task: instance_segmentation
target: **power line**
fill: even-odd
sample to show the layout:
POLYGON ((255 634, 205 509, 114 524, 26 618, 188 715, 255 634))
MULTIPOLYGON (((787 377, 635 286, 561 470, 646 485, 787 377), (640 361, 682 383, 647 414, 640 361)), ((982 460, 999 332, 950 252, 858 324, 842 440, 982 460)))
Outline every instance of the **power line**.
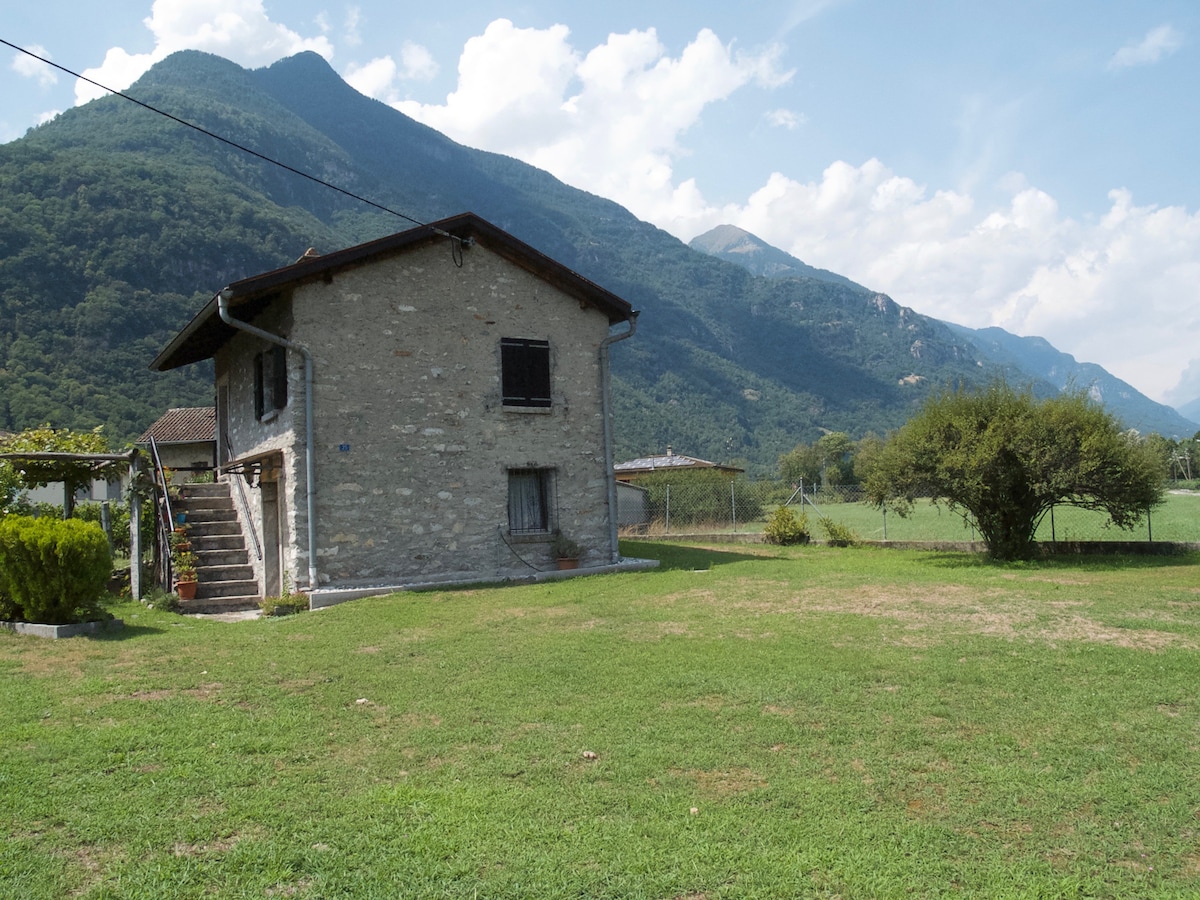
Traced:
POLYGON ((457 236, 431 226, 412 217, 333 184, 252 149, 124 93, 111 88, 0 37, 0 43, 43 63, 110 93, 247 154, 367 205, 410 222, 421 227, 429 227, 437 234, 458 242, 462 241, 457 236))

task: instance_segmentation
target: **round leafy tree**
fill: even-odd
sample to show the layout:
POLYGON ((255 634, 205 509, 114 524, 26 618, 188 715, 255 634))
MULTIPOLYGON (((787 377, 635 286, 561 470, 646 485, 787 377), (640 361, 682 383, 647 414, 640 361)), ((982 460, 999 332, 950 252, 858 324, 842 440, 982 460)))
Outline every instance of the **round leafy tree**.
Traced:
POLYGON ((916 498, 925 497, 967 514, 980 531, 992 556, 999 559, 1027 559, 1034 553, 1034 534, 1043 516, 1057 503, 1106 512, 1115 526, 1129 528, 1162 499, 1164 478, 1161 460, 1135 433, 1122 431, 1118 422, 1081 392, 1065 392, 1047 400, 1036 400, 1028 390, 1019 391, 997 382, 980 392, 950 391, 931 397, 914 417, 887 440, 872 463, 866 482, 868 499, 901 515, 909 513, 916 498))

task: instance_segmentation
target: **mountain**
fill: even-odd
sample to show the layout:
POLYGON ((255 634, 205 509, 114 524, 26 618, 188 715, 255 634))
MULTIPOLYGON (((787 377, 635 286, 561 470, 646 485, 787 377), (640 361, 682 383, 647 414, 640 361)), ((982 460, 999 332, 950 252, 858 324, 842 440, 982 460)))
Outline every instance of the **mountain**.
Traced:
POLYGON ((1045 380, 1059 389, 1074 388, 1086 389, 1094 400, 1102 404, 1126 426, 1142 433, 1156 433, 1174 439, 1190 438, 1200 427, 1172 407, 1154 402, 1097 364, 1077 362, 1072 355, 1059 351, 1042 337, 1020 337, 998 327, 975 329, 951 324, 952 329, 972 342, 982 357, 1030 376, 1045 380))
POLYGON ((741 266, 753 274, 773 278, 797 277, 810 278, 864 291, 868 290, 845 277, 827 270, 812 267, 787 253, 766 243, 759 238, 735 226, 726 224, 718 226, 690 241, 688 246, 703 253, 723 259, 741 266))
MULTIPOLYGON (((1096 364, 1077 362, 1072 355, 1061 352, 1041 337, 1020 337, 998 327, 975 329, 950 323, 943 323, 956 335, 970 346, 981 363, 1015 383, 1031 383, 1039 394, 1076 387, 1087 390, 1094 400, 1101 403, 1127 427, 1172 438, 1191 437, 1200 426, 1171 407, 1155 402, 1096 364)), ((732 225, 721 225, 693 239, 688 246, 741 265, 753 273, 774 278, 817 278, 868 290, 839 275, 809 266, 793 256, 732 225)), ((1199 400, 1195 406, 1200 416, 1199 400)))
POLYGON ((1178 412, 1187 419, 1193 422, 1200 422, 1200 397, 1176 407, 1177 412, 1178 412))
POLYGON ((611 202, 568 186, 542 171, 507 157, 465 147, 348 87, 316 54, 302 54, 253 72, 211 55, 185 50, 157 64, 127 91, 141 101, 404 215, 400 217, 270 164, 118 97, 106 97, 69 111, 0 149, 0 431, 46 423, 77 428, 103 427, 118 443, 139 433, 167 407, 211 404, 213 375, 205 363, 167 374, 148 372, 148 362, 215 292, 231 281, 289 264, 311 247, 326 252, 470 210, 630 301, 642 313, 636 338, 615 345, 613 358, 616 453, 636 457, 671 445, 681 453, 742 465, 757 474, 773 473, 779 454, 826 431, 883 432, 902 423, 931 390, 952 383, 978 383, 999 370, 964 335, 837 276, 803 267, 784 278, 758 276, 737 264, 695 250, 611 202))

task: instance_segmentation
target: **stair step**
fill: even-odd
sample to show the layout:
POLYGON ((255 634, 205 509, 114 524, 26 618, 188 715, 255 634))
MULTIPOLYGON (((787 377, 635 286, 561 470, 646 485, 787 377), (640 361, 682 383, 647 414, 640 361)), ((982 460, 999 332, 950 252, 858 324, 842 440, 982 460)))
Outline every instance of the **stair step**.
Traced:
POLYGON ((199 548, 194 550, 198 565, 202 570, 211 567, 224 567, 235 566, 249 568, 248 557, 244 549, 239 547, 230 549, 216 548, 211 549, 199 548))
POLYGON ((199 525, 223 522, 237 522, 237 515, 235 510, 231 507, 227 509, 206 508, 185 510, 186 522, 193 530, 199 525))
POLYGON ((254 596, 230 596, 226 597, 200 598, 189 601, 180 601, 180 612, 186 614, 209 614, 241 611, 255 609, 260 606, 260 599, 254 596))
POLYGON ((191 538, 233 534, 242 535, 240 524, 236 519, 227 520, 198 522, 189 522, 189 534, 191 538))
POLYGON ((245 597, 252 596, 258 599, 258 586, 256 581, 250 580, 230 580, 228 581, 200 581, 197 590, 197 599, 209 599, 233 597, 240 596, 245 597))
POLYGON ((229 497, 229 486, 222 481, 210 481, 206 482, 194 481, 188 481, 186 485, 180 485, 180 494, 186 499, 209 497, 229 497))
POLYGON ((246 553, 245 542, 240 532, 225 534, 194 534, 190 537, 194 552, 201 553, 211 551, 221 551, 246 553))
POLYGON ((247 580, 253 578, 253 571, 250 565, 245 561, 229 563, 216 559, 208 559, 199 557, 197 570, 202 580, 213 581, 247 580))

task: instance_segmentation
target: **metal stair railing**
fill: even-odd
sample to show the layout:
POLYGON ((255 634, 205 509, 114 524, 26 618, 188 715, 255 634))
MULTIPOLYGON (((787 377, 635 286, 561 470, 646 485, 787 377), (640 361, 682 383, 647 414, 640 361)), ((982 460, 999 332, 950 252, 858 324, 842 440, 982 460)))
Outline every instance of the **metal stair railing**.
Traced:
MULTIPOLYGON (((250 513, 248 501, 245 495, 245 488, 242 478, 237 477, 237 473, 232 473, 230 480, 235 486, 234 498, 239 508, 239 517, 243 533, 248 532, 256 557, 260 562, 263 558, 263 551, 250 513)), ((226 433, 223 441, 228 460, 233 457, 233 447, 226 433)))
POLYGON ((175 520, 170 500, 169 487, 155 439, 150 436, 150 449, 153 465, 153 479, 156 501, 156 521, 154 554, 156 558, 156 572, 159 588, 170 589, 173 574, 170 547, 170 536, 173 530, 175 520))

